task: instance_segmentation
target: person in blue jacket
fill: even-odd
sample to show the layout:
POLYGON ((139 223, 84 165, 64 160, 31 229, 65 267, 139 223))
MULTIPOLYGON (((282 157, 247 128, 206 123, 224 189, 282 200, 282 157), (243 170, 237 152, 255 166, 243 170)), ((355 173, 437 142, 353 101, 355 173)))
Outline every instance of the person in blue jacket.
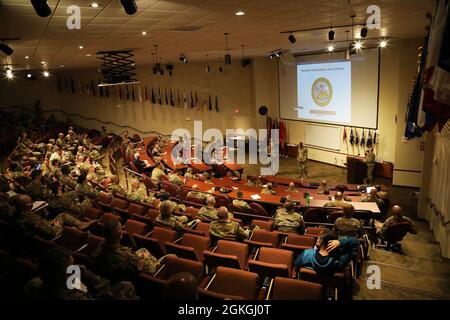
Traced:
POLYGON ((355 256, 357 252, 357 249, 360 243, 356 238, 350 237, 341 237, 338 241, 336 236, 331 230, 325 230, 320 235, 317 241, 315 248, 306 250, 295 260, 295 269, 305 268, 314 270, 317 274, 333 274, 342 271, 355 256))

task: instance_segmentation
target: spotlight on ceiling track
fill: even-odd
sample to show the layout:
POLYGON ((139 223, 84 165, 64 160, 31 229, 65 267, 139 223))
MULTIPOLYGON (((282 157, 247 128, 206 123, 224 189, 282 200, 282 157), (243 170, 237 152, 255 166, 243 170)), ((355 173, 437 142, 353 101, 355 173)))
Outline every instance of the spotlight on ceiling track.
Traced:
POLYGON ((51 10, 46 0, 31 0, 32 5, 39 17, 47 17, 51 14, 51 10))
POLYGON ((291 33, 288 37, 288 39, 292 44, 296 42, 296 40, 295 36, 291 33))
POLYGON ((354 44, 354 48, 357 50, 363 49, 362 48, 362 42, 358 41, 354 44))
POLYGON ((189 61, 187 57, 183 54, 180 54, 179 60, 185 64, 187 64, 189 61))
POLYGON ((43 74, 44 77, 47 78, 51 75, 50 74, 48 71, 44 71, 43 74))
POLYGON ((5 70, 6 74, 6 77, 7 79, 11 79, 15 76, 14 75, 11 69, 10 68, 6 68, 5 70))
POLYGON ((328 39, 329 41, 333 41, 335 38, 335 32, 331 29, 328 33, 328 39))
POLYGON ((9 56, 13 53, 13 49, 4 43, 1 43, 0 46, 0 51, 1 51, 7 55, 9 56))
POLYGON ((328 53, 329 52, 333 52, 335 49, 334 45, 333 44, 329 44, 327 48, 328 53))
POLYGON ((128 15, 132 15, 136 13, 137 11, 137 7, 135 1, 136 0, 120 0, 120 2, 123 7, 125 11, 128 15))
POLYGON ((361 29, 360 34, 360 35, 363 39, 364 38, 367 36, 368 32, 368 30, 366 26, 365 26, 361 29))

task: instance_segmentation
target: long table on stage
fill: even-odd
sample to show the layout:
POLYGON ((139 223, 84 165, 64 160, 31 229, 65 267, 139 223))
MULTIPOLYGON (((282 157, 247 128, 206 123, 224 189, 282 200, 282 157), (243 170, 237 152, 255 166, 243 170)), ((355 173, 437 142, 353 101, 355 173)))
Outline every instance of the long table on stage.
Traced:
MULTIPOLYGON (((355 210, 359 210, 370 211, 373 213, 380 213, 380 210, 375 202, 356 202, 352 201, 347 203, 352 204, 355 210)), ((327 200, 319 199, 313 198, 315 199, 310 200, 310 207, 324 207, 327 200)))
POLYGON ((179 141, 171 141, 166 144, 163 148, 163 154, 161 157, 161 159, 166 166, 172 170, 181 170, 187 168, 187 166, 183 164, 175 164, 172 159, 172 151, 174 147, 178 142, 179 141))
POLYGON ((150 155, 148 149, 156 142, 157 138, 157 136, 148 136, 150 137, 146 137, 143 141, 142 146, 139 152, 139 156, 140 160, 145 161, 147 165, 147 167, 155 167, 155 163, 153 159, 150 155))

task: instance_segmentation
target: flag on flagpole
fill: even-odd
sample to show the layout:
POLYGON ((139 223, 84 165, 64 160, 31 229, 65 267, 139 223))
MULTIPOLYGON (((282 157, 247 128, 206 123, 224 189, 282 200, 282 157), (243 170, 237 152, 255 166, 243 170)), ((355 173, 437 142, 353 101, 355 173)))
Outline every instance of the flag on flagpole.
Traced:
POLYGON ((161 90, 159 86, 158 87, 158 103, 159 105, 163 105, 162 97, 161 92, 161 90))
POLYGON ((209 92, 208 97, 208 108, 211 112, 212 110, 212 106, 211 95, 209 92))
POLYGON ((200 112, 200 105, 198 97, 198 94, 196 90, 195 95, 195 106, 198 112, 199 110, 200 112))
POLYGON ((349 141, 352 146, 354 146, 354 134, 353 129, 352 127, 350 133, 350 137, 349 141))
POLYGON ((151 91, 151 101, 153 105, 156 104, 156 98, 153 85, 152 84, 151 91))
POLYGON ((347 134, 346 127, 344 127, 343 130, 343 141, 346 141, 347 139, 347 134))
POLYGON ((172 107, 175 107, 174 95, 172 89, 170 89, 170 103, 172 107))
POLYGON ((373 143, 375 146, 378 142, 377 131, 374 131, 373 143))
POLYGON ((215 99, 215 109, 218 113, 219 112, 219 108, 218 97, 216 94, 215 99))
POLYGON ((188 105, 186 92, 183 92, 183 103, 184 109, 187 109, 187 105, 188 105))
MULTIPOLYGON (((104 93, 103 88, 105 87, 98 87, 99 89, 99 95, 102 99, 104 95, 104 93)), ((98 83, 100 84, 101 83, 99 79, 98 83)))
POLYGON ((365 136, 365 132, 363 128, 363 131, 361 139, 361 147, 364 147, 366 142, 365 136))
POLYGON ((176 96, 176 105, 179 109, 181 106, 181 99, 179 91, 179 89, 177 89, 176 96))
POLYGON ((145 101, 148 101, 149 100, 148 89, 146 83, 145 85, 145 101))
POLYGON ((138 101, 141 102, 142 102, 142 98, 141 87, 139 84, 138 89, 138 101))
POLYGON ((367 140, 366 145, 368 148, 372 147, 373 141, 370 129, 369 131, 367 140))
POLYGON ((132 85, 132 100, 135 101, 136 101, 135 96, 135 87, 136 86, 132 85))
POLYGON ((359 146, 360 140, 358 132, 358 131, 355 127, 355 145, 358 146, 359 146))

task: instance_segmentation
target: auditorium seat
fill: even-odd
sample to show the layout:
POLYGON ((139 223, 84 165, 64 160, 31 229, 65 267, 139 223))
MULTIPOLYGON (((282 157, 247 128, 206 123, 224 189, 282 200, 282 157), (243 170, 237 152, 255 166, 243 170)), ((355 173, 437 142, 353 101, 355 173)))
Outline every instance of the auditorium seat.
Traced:
POLYGON ((197 215, 199 210, 198 208, 194 208, 194 207, 189 206, 187 207, 186 208, 185 214, 192 217, 194 219, 195 219, 197 215))
POLYGON ((103 214, 102 218, 102 222, 103 224, 108 222, 109 221, 116 221, 121 222, 122 220, 121 216, 111 213, 107 212, 103 214))
POLYGON ((91 234, 92 235, 89 235, 87 243, 89 245, 80 251, 80 252, 87 255, 91 255, 100 245, 101 243, 105 241, 105 237, 104 239, 103 237, 91 234))
POLYGON ((146 237, 138 234, 133 234, 132 237, 135 247, 136 251, 138 249, 144 248, 148 250, 151 254, 157 258, 160 258, 166 254, 166 251, 164 246, 163 245, 158 239, 146 237))
POLYGON ((259 274, 262 278, 266 277, 273 278, 278 276, 283 277, 291 277, 293 266, 293 253, 292 251, 274 248, 261 247, 258 252, 254 259, 248 261, 248 270, 255 273, 259 274))
POLYGON ((103 214, 103 211, 92 207, 87 207, 84 211, 84 217, 85 217, 89 220, 97 220, 101 218, 103 214))
POLYGON ((305 235, 309 235, 315 237, 315 238, 319 237, 320 233, 324 230, 324 228, 318 227, 307 227, 305 231, 305 235))
POLYGON ((76 228, 64 226, 61 236, 56 241, 57 244, 65 247, 75 252, 82 250, 85 246, 86 248, 88 243, 89 234, 76 228))
POLYGON ((141 215, 145 215, 147 211, 148 210, 146 206, 135 203, 130 203, 128 207, 128 215, 131 216, 136 215, 134 214, 141 215))
POLYGON ((159 269, 155 275, 156 278, 160 279, 167 280, 173 275, 182 272, 190 272, 197 280, 199 286, 204 277, 203 266, 201 262, 190 260, 172 256, 166 256, 163 267, 159 269))
POLYGON ((37 235, 27 234, 24 235, 25 249, 26 251, 28 256, 32 258, 39 258, 47 251, 52 248, 56 245, 55 242, 45 239, 37 235))
POLYGON ((210 236, 209 229, 210 231, 210 224, 202 221, 201 221, 197 223, 196 226, 195 230, 201 232, 203 232, 205 236, 209 238, 210 236))
POLYGON ((254 230, 250 239, 243 241, 248 244, 252 247, 277 247, 279 242, 279 233, 275 231, 258 230, 254 230))
POLYGON ((160 213, 159 209, 149 208, 147 212, 147 217, 148 217, 153 221, 158 217, 160 213))
POLYGON ((148 225, 144 223, 132 219, 128 219, 126 222, 125 227, 125 232, 130 236, 133 234, 146 235, 148 232, 148 225))
POLYGON ((327 219, 327 209, 325 208, 308 208, 303 215, 303 218, 305 222, 316 223, 326 223, 327 219))
POLYGON ((116 197, 112 200, 111 205, 112 208, 114 213, 122 215, 127 214, 127 209, 129 204, 128 201, 116 197))
POLYGON ((265 209, 264 207, 257 203, 253 202, 249 204, 252 209, 252 214, 262 216, 269 216, 269 215, 265 209))
POLYGON ((281 246, 282 249, 290 250, 294 252, 295 255, 297 255, 304 251, 304 250, 313 248, 314 247, 316 242, 316 238, 311 236, 303 235, 289 234, 285 241, 281 246))
POLYGON ((215 274, 205 288, 205 290, 228 296, 234 296, 241 297, 246 300, 256 300, 258 293, 258 289, 259 277, 256 273, 218 266, 215 274))
POLYGON ((249 248, 247 244, 231 241, 223 240, 219 240, 216 247, 211 251, 203 251, 203 255, 205 263, 205 266, 207 266, 209 271, 213 270, 216 266, 224 266, 232 268, 241 269, 247 269, 247 262, 249 254, 249 248))
POLYGON ((17 297, 20 292, 26 283, 30 280, 38 275, 38 265, 28 260, 20 258, 17 258, 12 261, 9 274, 8 272, 7 287, 8 297, 11 298, 17 297))
POLYGON ((203 252, 209 248, 210 244, 210 240, 206 237, 192 234, 186 232, 181 239, 176 243, 165 242, 167 253, 171 253, 176 255, 179 257, 196 261, 203 261, 203 252))
POLYGON ((344 216, 343 211, 341 210, 332 210, 328 215, 327 219, 327 223, 335 224, 333 223, 339 218, 344 216))
POLYGON ((260 229, 270 231, 272 230, 273 222, 273 220, 266 221, 262 220, 256 220, 256 219, 251 221, 251 225, 254 225, 259 227, 260 229))
POLYGON ((9 253, 0 249, 0 281, 4 278, 9 270, 10 267, 11 257, 9 253))
POLYGON ((281 277, 277 277, 272 280, 269 290, 267 298, 270 300, 321 300, 324 298, 323 287, 321 284, 300 280, 281 277))
POLYGON ((319 275, 313 270, 305 268, 300 268, 299 273, 299 278, 302 280, 321 284, 325 288, 323 289, 330 288, 334 288, 334 296, 336 300, 343 298, 344 290, 345 292, 345 287, 346 279, 344 271, 342 272, 336 273, 332 275, 319 275))
POLYGON ((166 280, 160 279, 148 274, 144 273, 140 273, 138 277, 137 281, 135 281, 135 286, 137 293, 141 300, 151 300, 153 301, 157 300, 161 300, 162 298, 164 287, 167 282, 166 280))
POLYGON ((114 197, 113 196, 111 193, 101 192, 99 194, 99 198, 97 202, 97 203, 103 211, 110 211, 112 210, 111 205, 112 202, 114 197))
POLYGON ((178 199, 179 197, 179 188, 175 185, 167 181, 162 181, 161 184, 161 188, 162 188, 167 192, 169 193, 172 198, 174 198, 178 199))

